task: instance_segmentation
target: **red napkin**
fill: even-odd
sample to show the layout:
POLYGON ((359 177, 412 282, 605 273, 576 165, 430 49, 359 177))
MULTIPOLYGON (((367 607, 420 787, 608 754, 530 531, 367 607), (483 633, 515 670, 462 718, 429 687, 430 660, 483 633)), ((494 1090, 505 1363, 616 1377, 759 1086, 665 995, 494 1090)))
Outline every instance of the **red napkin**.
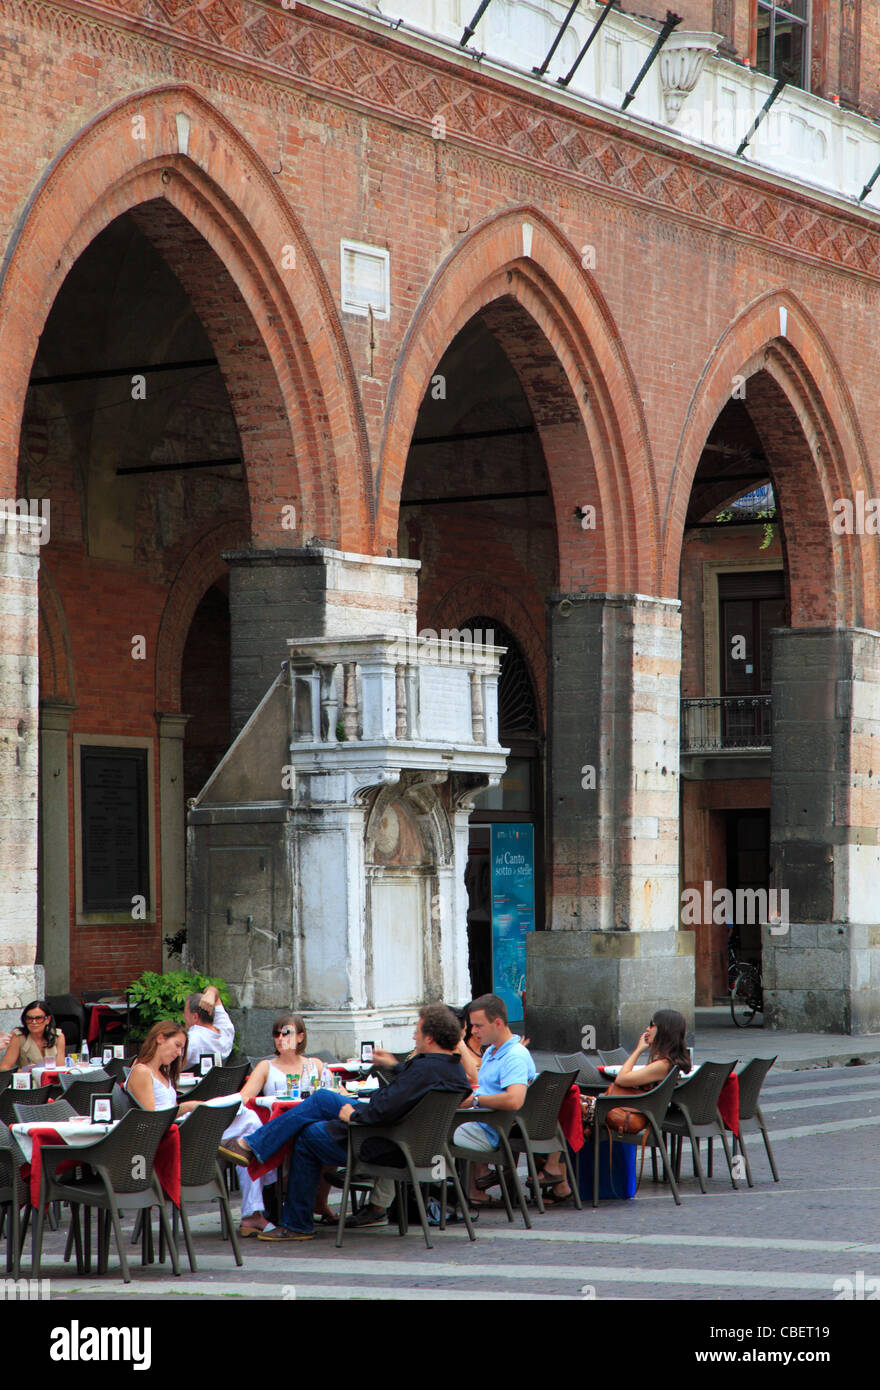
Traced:
POLYGON ((583 1124, 580 1093, 578 1086, 573 1084, 566 1095, 559 1113, 559 1122, 569 1147, 576 1153, 584 1146, 583 1124))
POLYGON ((173 1123, 164 1136, 156 1152, 154 1167, 164 1193, 176 1206, 180 1206, 181 1169, 180 1158, 180 1139, 178 1125, 173 1123))
MULTIPOLYGON (((59 1075, 58 1071, 52 1070, 44 1070, 42 1077, 41 1085, 55 1085, 59 1084, 59 1075)), ((50 1103, 56 1097, 49 1097, 50 1103)))
POLYGON ((726 1080, 719 1097, 718 1107, 725 1127, 731 1130, 738 1138, 739 1132, 739 1096, 738 1077, 733 1071, 726 1080))
MULTIPOLYGON (((31 1206, 35 1209, 39 1207, 41 1183, 41 1149, 43 1144, 66 1146, 54 1128, 47 1127, 30 1131, 33 1148, 29 1176, 31 1206)), ((70 1161, 59 1165, 56 1171, 61 1172, 77 1166, 77 1160, 73 1157, 70 1161)), ((28 1165, 22 1165, 22 1178, 28 1182, 28 1165)))

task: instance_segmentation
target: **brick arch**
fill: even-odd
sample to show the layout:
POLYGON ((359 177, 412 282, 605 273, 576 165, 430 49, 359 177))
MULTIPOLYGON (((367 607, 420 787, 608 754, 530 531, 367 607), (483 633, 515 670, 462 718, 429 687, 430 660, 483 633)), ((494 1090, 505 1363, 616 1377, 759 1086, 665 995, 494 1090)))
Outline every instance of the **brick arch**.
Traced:
POLYGON ((458 628, 477 614, 490 614, 506 626, 518 641, 531 676, 542 729, 546 729, 546 661, 544 637, 538 630, 527 609, 516 596, 504 587, 493 582, 489 576, 477 574, 457 582, 435 603, 426 626, 434 631, 458 628))
POLYGON ((0 266, 0 378, 5 383, 0 405, 0 488, 13 489, 24 399, 40 333, 67 272, 94 237, 119 215, 140 208, 147 235, 161 236, 156 206, 197 232, 172 267, 195 296, 195 307, 205 318, 240 432, 246 470, 254 545, 284 546, 318 538, 352 550, 363 550, 371 514, 369 454, 353 366, 326 279, 299 222, 266 167, 226 117, 190 88, 169 84, 123 99, 86 125, 54 160, 32 195, 0 266), (279 500, 297 504, 298 531, 280 529, 279 500), (178 117, 189 121, 187 154, 181 153, 178 117), (293 247, 295 268, 282 269, 282 250, 293 247), (134 118, 142 117, 144 140, 134 139, 134 118), (189 262, 199 253, 214 273, 189 262))
POLYGON ((183 561, 172 583, 163 611, 157 639, 155 683, 157 713, 181 713, 181 684, 184 649, 196 609, 210 586, 229 572, 223 555, 226 549, 240 549, 242 544, 242 524, 237 522, 228 522, 203 537, 189 552, 183 561))
POLYGON ((39 636, 39 688, 41 700, 76 705, 74 669, 67 621, 62 601, 46 564, 43 560, 40 566, 38 586, 39 636))
POLYGON ((489 324, 511 300, 519 307, 521 334, 541 336, 545 375, 557 406, 566 396, 563 423, 557 426, 542 407, 523 352, 509 354, 533 413, 546 464, 556 520, 560 585, 576 587, 579 575, 589 588, 619 591, 650 590, 648 576, 656 572, 656 493, 646 424, 633 372, 612 316, 592 277, 583 268, 574 248, 538 209, 523 206, 492 217, 467 236, 440 265, 408 328, 390 385, 378 480, 377 549, 396 546, 399 504, 409 446, 420 406, 436 366, 452 339, 477 312, 488 311, 489 324), (574 515, 576 506, 595 504, 599 521, 595 532, 584 533, 574 515), (525 246, 524 223, 531 227, 531 246, 525 246))
POLYGON ((745 378, 745 405, 760 434, 778 490, 791 592, 792 626, 849 625, 877 626, 877 571, 876 538, 836 536, 832 533, 833 503, 837 497, 852 497, 859 487, 872 496, 871 469, 865 442, 846 382, 828 343, 814 319, 796 297, 786 291, 769 293, 753 303, 721 336, 694 391, 682 430, 664 513, 664 563, 660 593, 676 596, 685 519, 693 482, 705 442, 722 408, 730 400, 736 374, 745 378))

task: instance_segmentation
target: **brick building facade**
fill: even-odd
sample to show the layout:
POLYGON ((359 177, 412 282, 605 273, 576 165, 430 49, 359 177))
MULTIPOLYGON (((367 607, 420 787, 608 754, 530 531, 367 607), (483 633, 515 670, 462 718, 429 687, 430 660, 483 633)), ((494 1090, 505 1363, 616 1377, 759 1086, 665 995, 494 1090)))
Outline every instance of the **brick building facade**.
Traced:
MULTIPOLYGON (((164 938, 185 925, 185 810, 276 677, 288 639, 456 628, 485 616, 513 637, 534 700, 534 726, 520 749, 531 791, 511 808, 536 826, 541 891, 527 983, 534 1037, 573 1047, 594 1018, 608 1041, 634 1030, 652 999, 692 1007, 695 935, 680 925, 681 889, 705 881, 728 886, 736 814, 751 816, 775 885, 789 889, 789 929, 762 937, 770 1016, 792 1026, 880 1029, 877 703, 880 657, 876 537, 870 526, 834 529, 835 501, 880 496, 872 447, 880 426, 872 341, 880 300, 880 204, 867 183, 879 162, 880 28, 871 6, 848 0, 795 0, 692 0, 624 112, 620 109, 660 31, 666 4, 615 5, 574 81, 562 80, 603 11, 587 0, 543 77, 534 73, 563 21, 564 5, 494 0, 466 50, 459 4, 281 4, 274 0, 6 0, 0 38, 0 238, 0 497, 50 502, 44 545, 10 523, 0 551, 0 1006, 32 995, 36 958, 52 991, 123 987, 143 968, 161 968, 164 938), (719 588, 721 575, 781 575, 782 626, 748 693, 772 707, 772 731, 728 738, 732 684, 718 635, 725 603, 751 604, 759 643, 776 590, 719 588), (113 824, 84 826, 90 773, 136 780, 143 807, 126 882, 146 885, 133 911, 100 899, 101 843, 113 824), (768 114, 778 143, 734 148, 767 98, 803 18, 803 62, 768 114), (738 496, 772 484, 774 536, 762 551, 762 523, 724 530, 717 520, 738 496), (713 740, 683 747, 681 700, 717 700, 713 740), (720 113, 733 119, 733 142, 712 124, 720 113), (699 136, 686 115, 711 113, 699 136)), ((723 984, 724 933, 704 922, 696 928, 696 998, 706 1003, 723 984)), ((294 1000, 311 1002, 291 966, 294 1000)))

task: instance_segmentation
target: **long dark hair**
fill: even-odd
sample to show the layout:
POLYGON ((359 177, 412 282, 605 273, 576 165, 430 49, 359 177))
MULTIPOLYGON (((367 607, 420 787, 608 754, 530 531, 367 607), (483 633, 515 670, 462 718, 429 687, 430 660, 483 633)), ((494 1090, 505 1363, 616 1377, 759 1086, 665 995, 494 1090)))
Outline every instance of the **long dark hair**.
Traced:
POLYGON ((51 1008, 45 1000, 33 1000, 23 1010, 21 1016, 21 1028, 24 1038, 30 1037, 29 1029, 25 1017, 35 1008, 40 1008, 47 1017, 43 1035, 43 1047, 48 1048, 55 1044, 57 1036, 57 1030, 51 1008))
POLYGON ((660 1010, 654 1012, 653 1021, 657 1030, 650 1052, 650 1061, 665 1059, 685 1073, 691 1070, 691 1062, 685 1040, 687 1023, 683 1015, 676 1010, 660 1010))

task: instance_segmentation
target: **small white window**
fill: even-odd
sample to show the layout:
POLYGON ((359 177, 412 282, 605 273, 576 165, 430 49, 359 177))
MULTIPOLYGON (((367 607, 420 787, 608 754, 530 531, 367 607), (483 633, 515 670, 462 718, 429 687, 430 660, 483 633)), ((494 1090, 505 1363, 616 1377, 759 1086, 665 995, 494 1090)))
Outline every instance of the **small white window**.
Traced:
POLYGON ((390 253, 384 249, 348 241, 341 241, 341 265, 342 311, 365 316, 371 307, 376 318, 388 319, 390 315, 390 253))

